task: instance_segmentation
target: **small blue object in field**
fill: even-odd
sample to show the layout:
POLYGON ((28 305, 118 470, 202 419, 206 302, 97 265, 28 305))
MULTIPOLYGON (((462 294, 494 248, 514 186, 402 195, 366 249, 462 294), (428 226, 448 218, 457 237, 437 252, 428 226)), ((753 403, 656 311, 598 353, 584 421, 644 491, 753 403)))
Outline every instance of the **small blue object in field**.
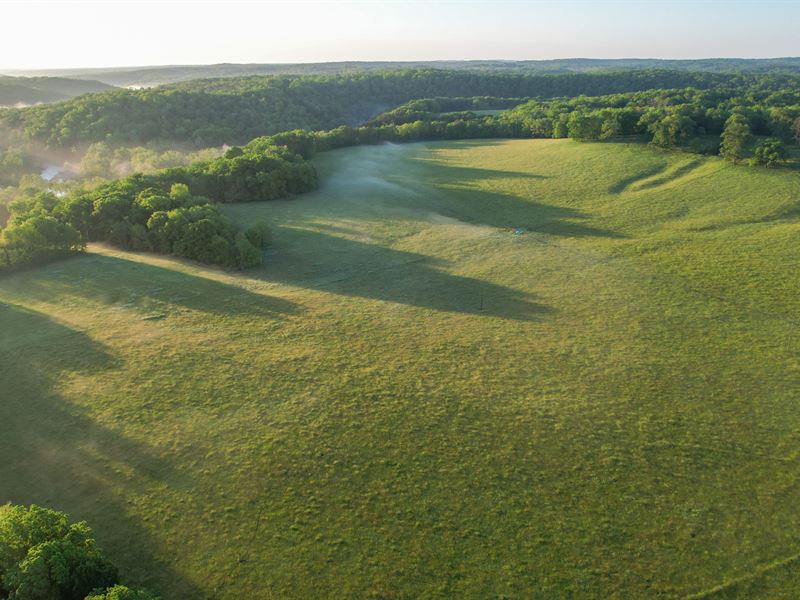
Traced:
POLYGON ((515 227, 514 234, 516 236, 520 236, 524 234, 525 232, 524 228, 518 228, 520 227, 516 228, 515 227))

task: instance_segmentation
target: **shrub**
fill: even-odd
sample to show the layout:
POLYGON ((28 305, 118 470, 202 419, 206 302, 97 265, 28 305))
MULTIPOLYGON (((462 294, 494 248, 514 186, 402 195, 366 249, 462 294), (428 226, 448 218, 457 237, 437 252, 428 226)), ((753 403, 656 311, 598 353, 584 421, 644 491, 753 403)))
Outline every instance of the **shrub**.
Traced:
POLYGON ((242 269, 255 267, 263 264, 263 257, 261 252, 256 246, 252 244, 249 238, 246 234, 240 232, 236 237, 235 248, 236 246, 237 264, 242 269))
POLYGON ((245 234, 250 243, 257 248, 263 249, 272 244, 272 234, 269 226, 264 220, 257 220, 245 230, 245 234))

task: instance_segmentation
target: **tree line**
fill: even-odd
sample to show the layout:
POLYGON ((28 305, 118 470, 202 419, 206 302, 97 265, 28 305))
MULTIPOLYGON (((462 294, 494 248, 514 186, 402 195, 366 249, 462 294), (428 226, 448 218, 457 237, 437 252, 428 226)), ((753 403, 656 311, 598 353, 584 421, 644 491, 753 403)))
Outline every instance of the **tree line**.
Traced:
POLYGON ((710 88, 745 76, 729 74, 658 70, 634 70, 598 73, 542 74, 517 74, 426 69, 375 71, 327 76, 262 76, 198 80, 141 90, 118 90, 81 96, 61 103, 0 111, 0 122, 22 133, 25 138, 56 147, 71 147, 102 141, 114 144, 142 144, 151 140, 194 143, 197 147, 243 143, 252 138, 297 128, 319 130, 361 123, 390 107, 418 98, 495 96, 517 98, 595 95, 668 87, 710 88))
POLYGON ((145 174, 135 174, 89 190, 61 196, 46 192, 21 197, 10 204, 11 219, 0 240, 0 268, 28 264, 82 249, 87 241, 105 241, 123 248, 172 254, 216 265, 244 268, 261 263, 261 248, 269 236, 267 226, 259 223, 255 230, 237 231, 213 204, 274 199, 316 188, 317 174, 307 159, 320 152, 353 145, 447 139, 565 137, 583 140, 597 140, 628 135, 647 134, 653 144, 666 147, 687 146, 698 153, 719 154, 735 162, 741 161, 753 136, 765 136, 752 153, 751 163, 775 166, 786 156, 784 142, 800 139, 800 91, 793 76, 755 77, 745 87, 729 85, 703 90, 693 88, 661 89, 596 96, 531 100, 499 115, 484 115, 473 112, 494 102, 509 105, 516 99, 499 97, 416 99, 380 115, 365 125, 314 131, 295 129, 253 139, 246 146, 230 148, 223 157, 145 174))
MULTIPOLYGON (((800 142, 800 80, 792 76, 758 78, 745 87, 727 86, 706 90, 692 88, 647 90, 642 92, 529 101, 520 104, 498 116, 474 113, 467 99, 446 99, 447 103, 440 103, 440 99, 414 100, 373 118, 368 124, 373 130, 369 133, 390 141, 492 137, 540 138, 572 138, 582 140, 602 140, 622 136, 647 135, 652 144, 663 147, 678 147, 704 154, 720 154, 736 163, 744 157, 746 147, 755 139, 762 138, 752 153, 751 163, 773 167, 786 157, 785 144, 800 142), (448 103, 461 111, 442 113, 448 103)), ((496 98, 497 108, 503 107, 503 99, 496 98)), ((370 137, 363 132, 357 137, 370 137)))
POLYGON ((9 224, 0 234, 0 269, 8 269, 48 260, 83 249, 88 241, 104 241, 124 249, 172 254, 206 263, 228 267, 248 268, 262 263, 262 250, 269 242, 269 230, 265 223, 254 223, 241 232, 217 209, 216 203, 274 199, 311 190, 318 186, 315 169, 301 157, 285 148, 260 142, 252 145, 230 148, 223 157, 145 174, 136 174, 110 182, 90 191, 82 191, 60 197, 52 192, 41 192, 16 198, 9 206, 11 216, 9 224))

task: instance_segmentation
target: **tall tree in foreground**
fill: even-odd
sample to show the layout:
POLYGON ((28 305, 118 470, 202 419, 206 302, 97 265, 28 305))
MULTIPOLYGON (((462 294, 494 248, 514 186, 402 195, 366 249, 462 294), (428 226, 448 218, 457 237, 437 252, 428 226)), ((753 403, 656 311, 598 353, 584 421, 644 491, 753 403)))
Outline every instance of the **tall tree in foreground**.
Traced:
POLYGON ((66 514, 33 505, 29 507, 6 505, 0 507, 0 597, 12 600, 81 600, 93 594, 103 600, 156 600, 147 593, 133 591, 118 585, 118 572, 115 566, 103 557, 95 541, 91 530, 85 522, 70 523, 66 514))
POLYGON ((720 155, 736 164, 744 156, 744 149, 750 138, 750 129, 746 119, 743 115, 736 113, 731 116, 726 122, 721 137, 720 155))

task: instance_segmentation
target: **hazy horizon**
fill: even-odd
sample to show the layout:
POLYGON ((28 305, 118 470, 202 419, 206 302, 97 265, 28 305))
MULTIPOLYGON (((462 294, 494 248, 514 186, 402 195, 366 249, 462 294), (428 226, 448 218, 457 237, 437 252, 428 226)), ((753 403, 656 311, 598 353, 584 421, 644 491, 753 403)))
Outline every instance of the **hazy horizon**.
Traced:
POLYGON ((800 3, 785 1, 757 2, 672 1, 562 2, 229 2, 170 2, 7 2, 1 7, 10 26, 0 41, 0 70, 11 71, 233 64, 292 64, 338 62, 394 62, 480 60, 629 59, 694 60, 708 58, 784 58, 798 55, 794 25, 800 18, 800 3))
POLYGON ((595 61, 632 61, 636 60, 649 61, 694 61, 717 60, 779 60, 800 59, 800 52, 796 55, 755 57, 751 56, 701 56, 682 58, 643 56, 606 57, 602 56, 567 56, 543 59, 535 58, 520 58, 514 59, 493 57, 462 59, 455 58, 451 59, 436 58, 412 60, 375 60, 363 59, 319 61, 281 61, 259 62, 255 61, 241 62, 226 61, 209 63, 173 63, 94 66, 92 65, 69 67, 0 68, 3 73, 46 71, 80 71, 129 70, 180 67, 208 67, 224 65, 313 65, 355 63, 427 63, 442 62, 446 63, 465 62, 541 62, 586 60, 595 61))

